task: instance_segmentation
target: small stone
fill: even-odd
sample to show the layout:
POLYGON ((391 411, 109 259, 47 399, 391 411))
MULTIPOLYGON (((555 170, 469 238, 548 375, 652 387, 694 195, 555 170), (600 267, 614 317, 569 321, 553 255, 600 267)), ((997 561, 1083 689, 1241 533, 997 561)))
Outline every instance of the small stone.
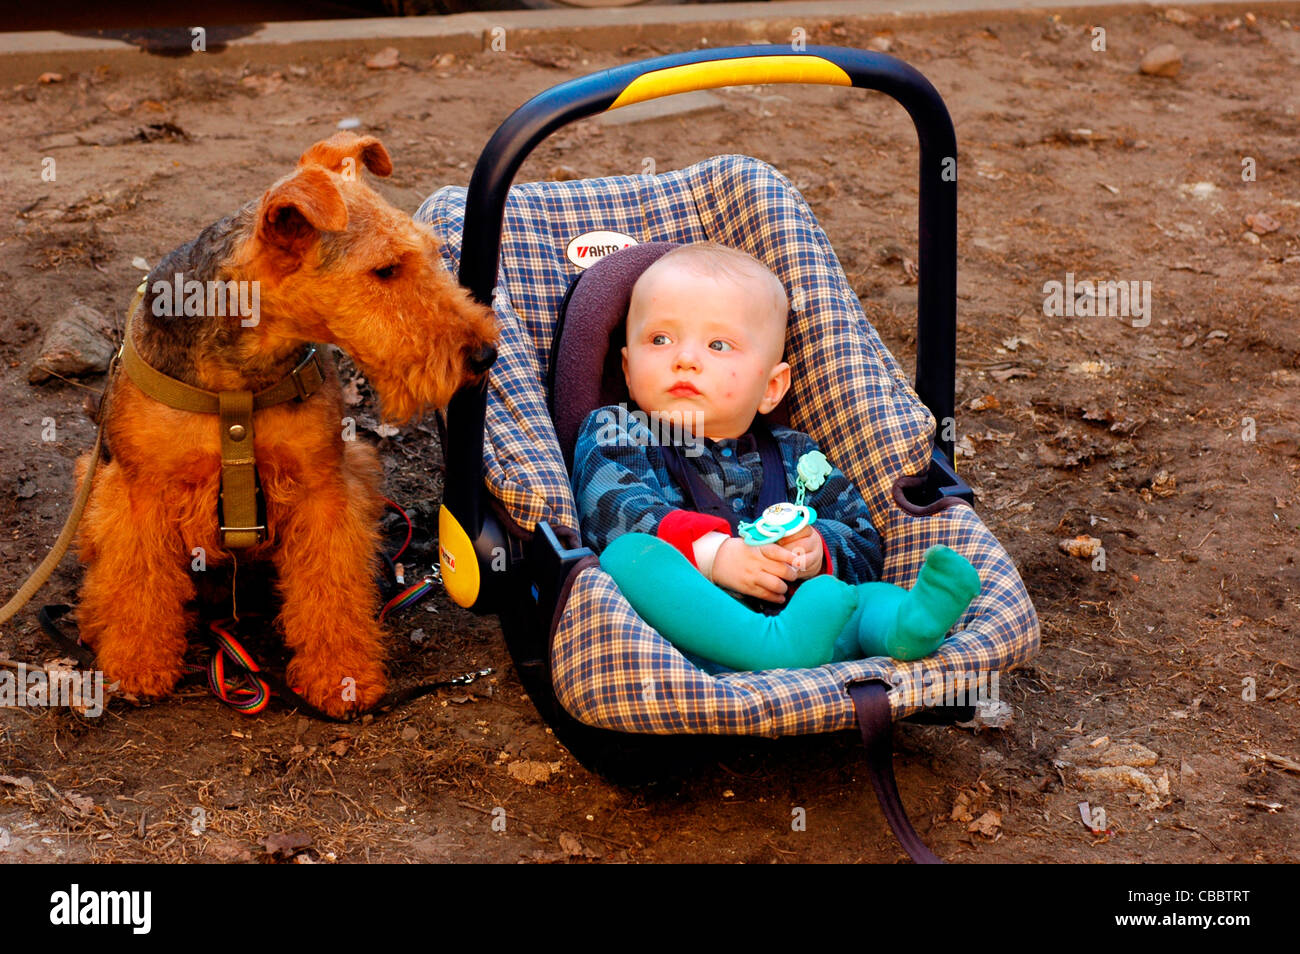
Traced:
MULTIPOLYGON (((1184 184, 1179 187, 1181 192, 1194 198, 1204 200, 1212 197, 1219 191, 1217 186, 1209 182, 1199 182, 1192 184, 1184 184)), ((1185 231, 1195 231, 1189 228, 1184 228, 1181 224, 1179 228, 1185 231)))
POLYGON ((1090 559, 1096 556, 1103 543, 1100 539, 1086 535, 1080 535, 1075 538, 1058 540, 1058 546, 1062 551, 1073 556, 1090 559))
POLYGON ((431 66, 438 69, 446 69, 452 66, 456 61, 456 57, 454 53, 448 52, 440 54, 431 61, 431 66))
POLYGON ((1146 773, 1140 771, 1137 767, 1124 765, 1078 769, 1078 776, 1083 785, 1090 789, 1110 791, 1119 791, 1129 788, 1134 788, 1149 796, 1158 795, 1158 784, 1146 773))
POLYGON ((1137 767, 1149 767, 1157 764, 1158 754, 1137 742, 1116 742, 1108 745, 1106 749, 1100 754, 1099 759, 1102 766, 1116 766, 1125 765, 1137 767))
POLYGON ((1001 813, 991 810, 986 812, 968 825, 967 832, 976 832, 989 838, 994 838, 998 835, 1001 824, 1001 813))
POLYGON ((975 726, 996 729, 1005 729, 1013 722, 1014 714, 1011 706, 1003 700, 979 699, 976 703, 976 713, 973 721, 975 726))
POLYGON ((80 302, 74 302, 63 315, 50 328, 42 345, 40 355, 29 369, 28 380, 30 384, 40 384, 56 376, 75 377, 105 373, 116 348, 114 342, 108 337, 110 326, 104 316, 95 309, 80 302))
POLYGON ((550 763, 534 760, 521 760, 507 764, 507 771, 511 778, 529 785, 542 784, 550 780, 551 776, 561 770, 562 765, 559 761, 550 763))
POLYGON ((360 119, 356 117, 348 117, 338 121, 336 128, 343 130, 349 130, 359 128, 362 124, 360 119))
POLYGON ((55 72, 44 72, 38 78, 38 83, 43 84, 50 84, 62 82, 64 78, 63 74, 55 72))
POLYGON ((1054 43, 1058 43, 1069 34, 1069 29, 1065 24, 1061 22, 1061 16, 1058 14, 1052 16, 1045 22, 1042 37, 1054 43))
POLYGON ((582 175, 579 171, 568 165, 561 164, 554 166, 550 172, 550 178, 555 181, 571 181, 581 179, 582 175))
POLYGON ((250 89, 260 95, 264 95, 277 91, 287 84, 282 74, 278 71, 267 75, 252 75, 243 77, 240 82, 243 87, 250 89))
POLYGON ((576 836, 568 832, 564 832, 559 835, 558 840, 559 845, 562 851, 572 857, 579 857, 583 855, 584 849, 581 840, 576 836))
POLYGON ((1278 230, 1281 226, 1280 222, 1266 212, 1256 212, 1245 217, 1245 224, 1257 235, 1265 235, 1278 230))
POLYGON ((1140 72, 1147 75, 1172 78, 1178 75, 1182 66, 1182 56, 1178 49, 1172 44, 1161 44, 1149 51, 1143 58, 1140 65, 1140 72))
POLYGON ((112 92, 107 95, 104 100, 105 107, 111 112, 119 114, 125 113, 131 110, 132 106, 132 101, 124 95, 116 92, 112 92))
POLYGON ((203 854, 211 859, 225 863, 251 863, 254 859, 252 853, 248 847, 227 839, 214 839, 203 847, 203 854))
POLYGON ((380 70, 396 68, 399 64, 400 55, 398 50, 394 47, 386 47, 368 59, 365 64, 370 69, 380 70))

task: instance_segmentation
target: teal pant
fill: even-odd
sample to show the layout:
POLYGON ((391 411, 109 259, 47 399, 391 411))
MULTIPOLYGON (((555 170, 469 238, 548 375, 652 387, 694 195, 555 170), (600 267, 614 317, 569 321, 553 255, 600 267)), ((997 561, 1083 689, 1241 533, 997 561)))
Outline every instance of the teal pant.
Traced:
POLYGON ((810 668, 840 660, 878 656, 910 661, 932 654, 978 593, 981 585, 977 571, 958 552, 941 545, 930 548, 912 590, 879 581, 853 585, 824 574, 802 582, 779 615, 769 616, 753 611, 704 577, 678 550, 654 536, 629 532, 614 540, 600 556, 600 563, 639 616, 681 650, 733 669, 747 671, 787 668, 810 668))

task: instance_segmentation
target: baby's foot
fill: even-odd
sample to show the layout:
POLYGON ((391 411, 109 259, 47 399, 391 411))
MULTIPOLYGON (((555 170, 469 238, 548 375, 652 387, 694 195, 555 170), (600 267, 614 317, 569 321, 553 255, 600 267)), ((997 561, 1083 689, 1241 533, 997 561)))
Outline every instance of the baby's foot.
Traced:
POLYGON ((889 655, 898 660, 915 660, 929 655, 935 651, 981 589, 978 571, 960 554, 945 545, 935 545, 928 550, 916 583, 901 603, 893 633, 888 645, 889 655))

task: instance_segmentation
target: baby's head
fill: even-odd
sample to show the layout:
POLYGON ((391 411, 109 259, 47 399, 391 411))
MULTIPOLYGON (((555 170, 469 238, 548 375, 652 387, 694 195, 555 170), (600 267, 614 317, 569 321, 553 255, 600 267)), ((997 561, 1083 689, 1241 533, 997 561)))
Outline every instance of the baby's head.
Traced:
POLYGON ((665 415, 680 413, 697 435, 717 439, 740 437, 748 430, 756 414, 773 411, 790 386, 790 367, 782 359, 789 303, 782 283, 771 271, 745 252, 710 242, 682 246, 663 255, 644 272, 633 287, 627 322, 627 346, 622 349, 623 369, 631 397, 642 410, 665 415))

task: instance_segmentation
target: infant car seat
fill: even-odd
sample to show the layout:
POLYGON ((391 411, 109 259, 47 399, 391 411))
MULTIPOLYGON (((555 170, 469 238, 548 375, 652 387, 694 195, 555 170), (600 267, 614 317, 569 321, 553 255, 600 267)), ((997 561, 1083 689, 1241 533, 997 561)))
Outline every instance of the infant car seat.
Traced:
POLYGON ((950 431, 936 435, 935 420, 952 419, 955 358, 955 136, 939 95, 918 71, 881 53, 811 45, 802 53, 762 46, 696 51, 630 64, 562 84, 525 103, 494 135, 478 161, 468 190, 447 186, 427 199, 416 214, 440 237, 446 262, 480 301, 493 302, 499 325, 498 358, 486 385, 458 393, 446 412, 443 437, 447 474, 439 526, 443 578, 452 599, 476 612, 497 614, 521 680, 540 713, 583 764, 608 772, 683 751, 685 740, 723 736, 782 736, 860 728, 868 748, 872 779, 887 819, 914 860, 936 861, 909 825, 894 788, 889 740, 891 719, 927 714, 936 722, 971 717, 970 705, 935 706, 934 686, 951 688, 952 674, 1000 673, 1028 659, 1039 647, 1037 615, 1010 557, 976 515, 970 488, 952 472, 950 431), (783 407, 791 426, 809 433, 866 499, 885 548, 884 580, 911 588, 929 546, 943 543, 964 555, 980 574, 983 589, 935 655, 908 664, 881 657, 830 664, 815 669, 705 674, 638 616, 580 539, 568 468, 577 427, 591 408, 627 399, 614 361, 622 304, 594 307, 612 288, 631 289, 614 275, 636 253, 608 258, 583 273, 585 251, 654 242, 690 243, 706 240, 744 249, 766 264, 784 283, 793 301, 785 350, 795 374, 783 407), (916 390, 870 325, 811 209, 785 176, 759 159, 727 154, 667 173, 509 186, 531 148, 564 123, 601 110, 688 89, 773 82, 823 82, 883 90, 900 101, 915 120, 921 144, 918 358, 916 390))

